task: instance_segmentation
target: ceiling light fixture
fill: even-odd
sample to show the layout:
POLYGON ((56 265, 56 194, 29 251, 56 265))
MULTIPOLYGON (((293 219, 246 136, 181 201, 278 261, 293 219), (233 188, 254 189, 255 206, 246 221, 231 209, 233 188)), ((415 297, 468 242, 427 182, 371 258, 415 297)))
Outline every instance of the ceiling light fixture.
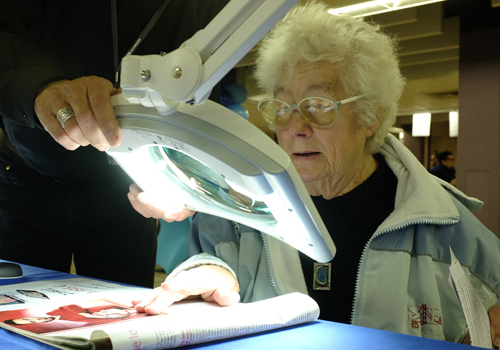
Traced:
POLYGON ((439 2, 446 1, 444 0, 375 0, 344 7, 329 9, 329 13, 333 15, 344 14, 348 14, 354 17, 368 16, 382 13, 404 9, 439 2))
POLYGON ((450 111, 449 114, 449 137, 458 137, 459 127, 459 115, 458 111, 450 111))
POLYGON ((412 136, 415 137, 426 137, 430 136, 431 118, 431 113, 421 113, 419 114, 413 114, 412 132, 412 136))

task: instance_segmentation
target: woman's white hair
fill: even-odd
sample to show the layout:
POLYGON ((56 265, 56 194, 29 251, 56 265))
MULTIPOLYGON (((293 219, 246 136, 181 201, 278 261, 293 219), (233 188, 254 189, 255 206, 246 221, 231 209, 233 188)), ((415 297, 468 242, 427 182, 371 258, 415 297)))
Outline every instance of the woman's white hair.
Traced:
POLYGON ((367 140, 365 151, 374 154, 381 145, 389 129, 394 123, 397 111, 397 105, 405 82, 399 69, 397 54, 397 40, 383 33, 378 25, 344 15, 337 16, 329 14, 326 4, 314 2, 295 6, 262 41, 258 53, 255 71, 255 77, 259 86, 266 93, 273 94, 278 80, 285 71, 291 82, 296 64, 306 61, 310 62, 325 61, 330 62, 334 67, 334 72, 349 97, 363 94, 365 96, 355 102, 359 118, 360 125, 369 126, 379 122, 380 126, 374 135, 367 140))

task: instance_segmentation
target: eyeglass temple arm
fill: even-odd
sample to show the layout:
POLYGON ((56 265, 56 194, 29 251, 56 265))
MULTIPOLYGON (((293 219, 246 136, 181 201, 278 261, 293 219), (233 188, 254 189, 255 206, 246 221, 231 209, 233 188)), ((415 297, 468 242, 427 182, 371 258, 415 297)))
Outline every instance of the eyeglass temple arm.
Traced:
POLYGON ((339 107, 343 104, 344 104, 355 101, 365 96, 363 95, 360 95, 353 97, 339 101, 337 101, 337 107, 339 107))

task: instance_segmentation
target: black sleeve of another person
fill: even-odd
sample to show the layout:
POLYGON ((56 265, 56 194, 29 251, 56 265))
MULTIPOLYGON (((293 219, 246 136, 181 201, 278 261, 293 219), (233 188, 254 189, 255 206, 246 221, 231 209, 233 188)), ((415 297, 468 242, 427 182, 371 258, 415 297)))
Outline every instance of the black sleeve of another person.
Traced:
POLYGON ((439 165, 433 172, 432 170, 432 174, 441 179, 449 183, 455 178, 454 171, 442 165, 439 165))
MULTIPOLYGON (((44 1, 40 0, 1 0, 0 5, 0 94, 0 117, 6 118, 24 126, 41 128, 33 108, 36 92, 40 84, 65 79, 74 79, 83 76, 97 75, 113 82, 114 74, 111 33, 110 2, 99 0, 76 1, 72 0, 44 1)), ((206 26, 230 0, 170 0, 163 14, 134 54, 139 55, 159 54, 161 50, 168 53, 178 48, 198 31, 206 26)), ((164 0, 150 0, 143 2, 131 0, 119 0, 118 4, 119 60, 123 57, 136 40, 156 9, 160 7, 164 0)), ((210 99, 218 101, 218 92, 214 92, 210 99)))

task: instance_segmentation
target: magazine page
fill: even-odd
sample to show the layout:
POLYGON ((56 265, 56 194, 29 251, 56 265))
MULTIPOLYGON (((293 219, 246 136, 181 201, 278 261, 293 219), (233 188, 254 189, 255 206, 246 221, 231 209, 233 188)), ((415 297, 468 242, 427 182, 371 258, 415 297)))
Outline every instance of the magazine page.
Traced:
POLYGON ((169 310, 168 315, 143 319, 139 322, 131 323, 124 325, 110 325, 91 334, 91 340, 103 344, 106 339, 111 339, 107 346, 99 349, 127 350, 138 349, 144 350, 167 349, 234 337, 266 331, 316 320, 319 316, 319 307, 313 299, 306 295, 298 293, 293 293, 266 300, 247 304, 240 303, 229 307, 221 307, 201 301, 184 301, 173 305, 169 310))
MULTIPOLYGON (((6 325, 25 331, 37 334, 51 335, 64 333, 65 331, 83 328, 100 328, 107 324, 133 320, 146 317, 152 317, 145 313, 138 313, 131 304, 123 304, 119 302, 106 299, 94 299, 90 300, 81 300, 66 304, 47 305, 42 307, 38 307, 25 309, 11 310, 0 312, 0 322, 6 325)), ((83 336, 89 333, 81 332, 83 336)))
POLYGON ((53 304, 62 303, 66 300, 76 301, 81 299, 98 298, 109 296, 116 300, 130 301, 130 296, 146 293, 150 290, 142 287, 127 286, 86 278, 70 278, 72 279, 49 280, 0 286, 0 311, 21 309, 53 304))
MULTIPOLYGON (((71 348, 94 349, 93 344, 88 341, 88 337, 82 338, 67 338, 59 339, 46 337, 51 332, 77 328, 99 323, 94 320, 77 321, 74 316, 72 320, 66 319, 72 310, 75 311, 75 306, 79 304, 90 307, 113 305, 117 308, 131 307, 130 301, 140 294, 147 293, 151 290, 141 287, 127 286, 85 278, 70 278, 72 279, 49 280, 0 286, 0 326, 25 336, 66 349, 71 348), (113 298, 113 302, 105 298, 106 297, 113 298), (58 308, 62 311, 57 313, 58 308), (23 324, 20 320, 25 319, 23 324)), ((109 323, 122 321, 116 318, 111 318, 106 322, 101 323, 109 323)))
POLYGON ((87 279, 70 279, 64 280, 35 282, 1 287, 1 291, 6 296, 4 304, 0 308, 0 326, 29 337, 66 349, 95 349, 98 343, 98 349, 128 350, 137 349, 165 349, 260 332, 315 320, 319 317, 319 309, 317 303, 309 296, 298 293, 294 293, 258 302, 245 304, 241 303, 228 307, 223 307, 197 299, 181 301, 169 307, 166 314, 154 316, 137 312, 130 302, 140 293, 148 293, 148 289, 124 286, 87 279), (28 297, 26 291, 30 291, 33 296, 28 297))

